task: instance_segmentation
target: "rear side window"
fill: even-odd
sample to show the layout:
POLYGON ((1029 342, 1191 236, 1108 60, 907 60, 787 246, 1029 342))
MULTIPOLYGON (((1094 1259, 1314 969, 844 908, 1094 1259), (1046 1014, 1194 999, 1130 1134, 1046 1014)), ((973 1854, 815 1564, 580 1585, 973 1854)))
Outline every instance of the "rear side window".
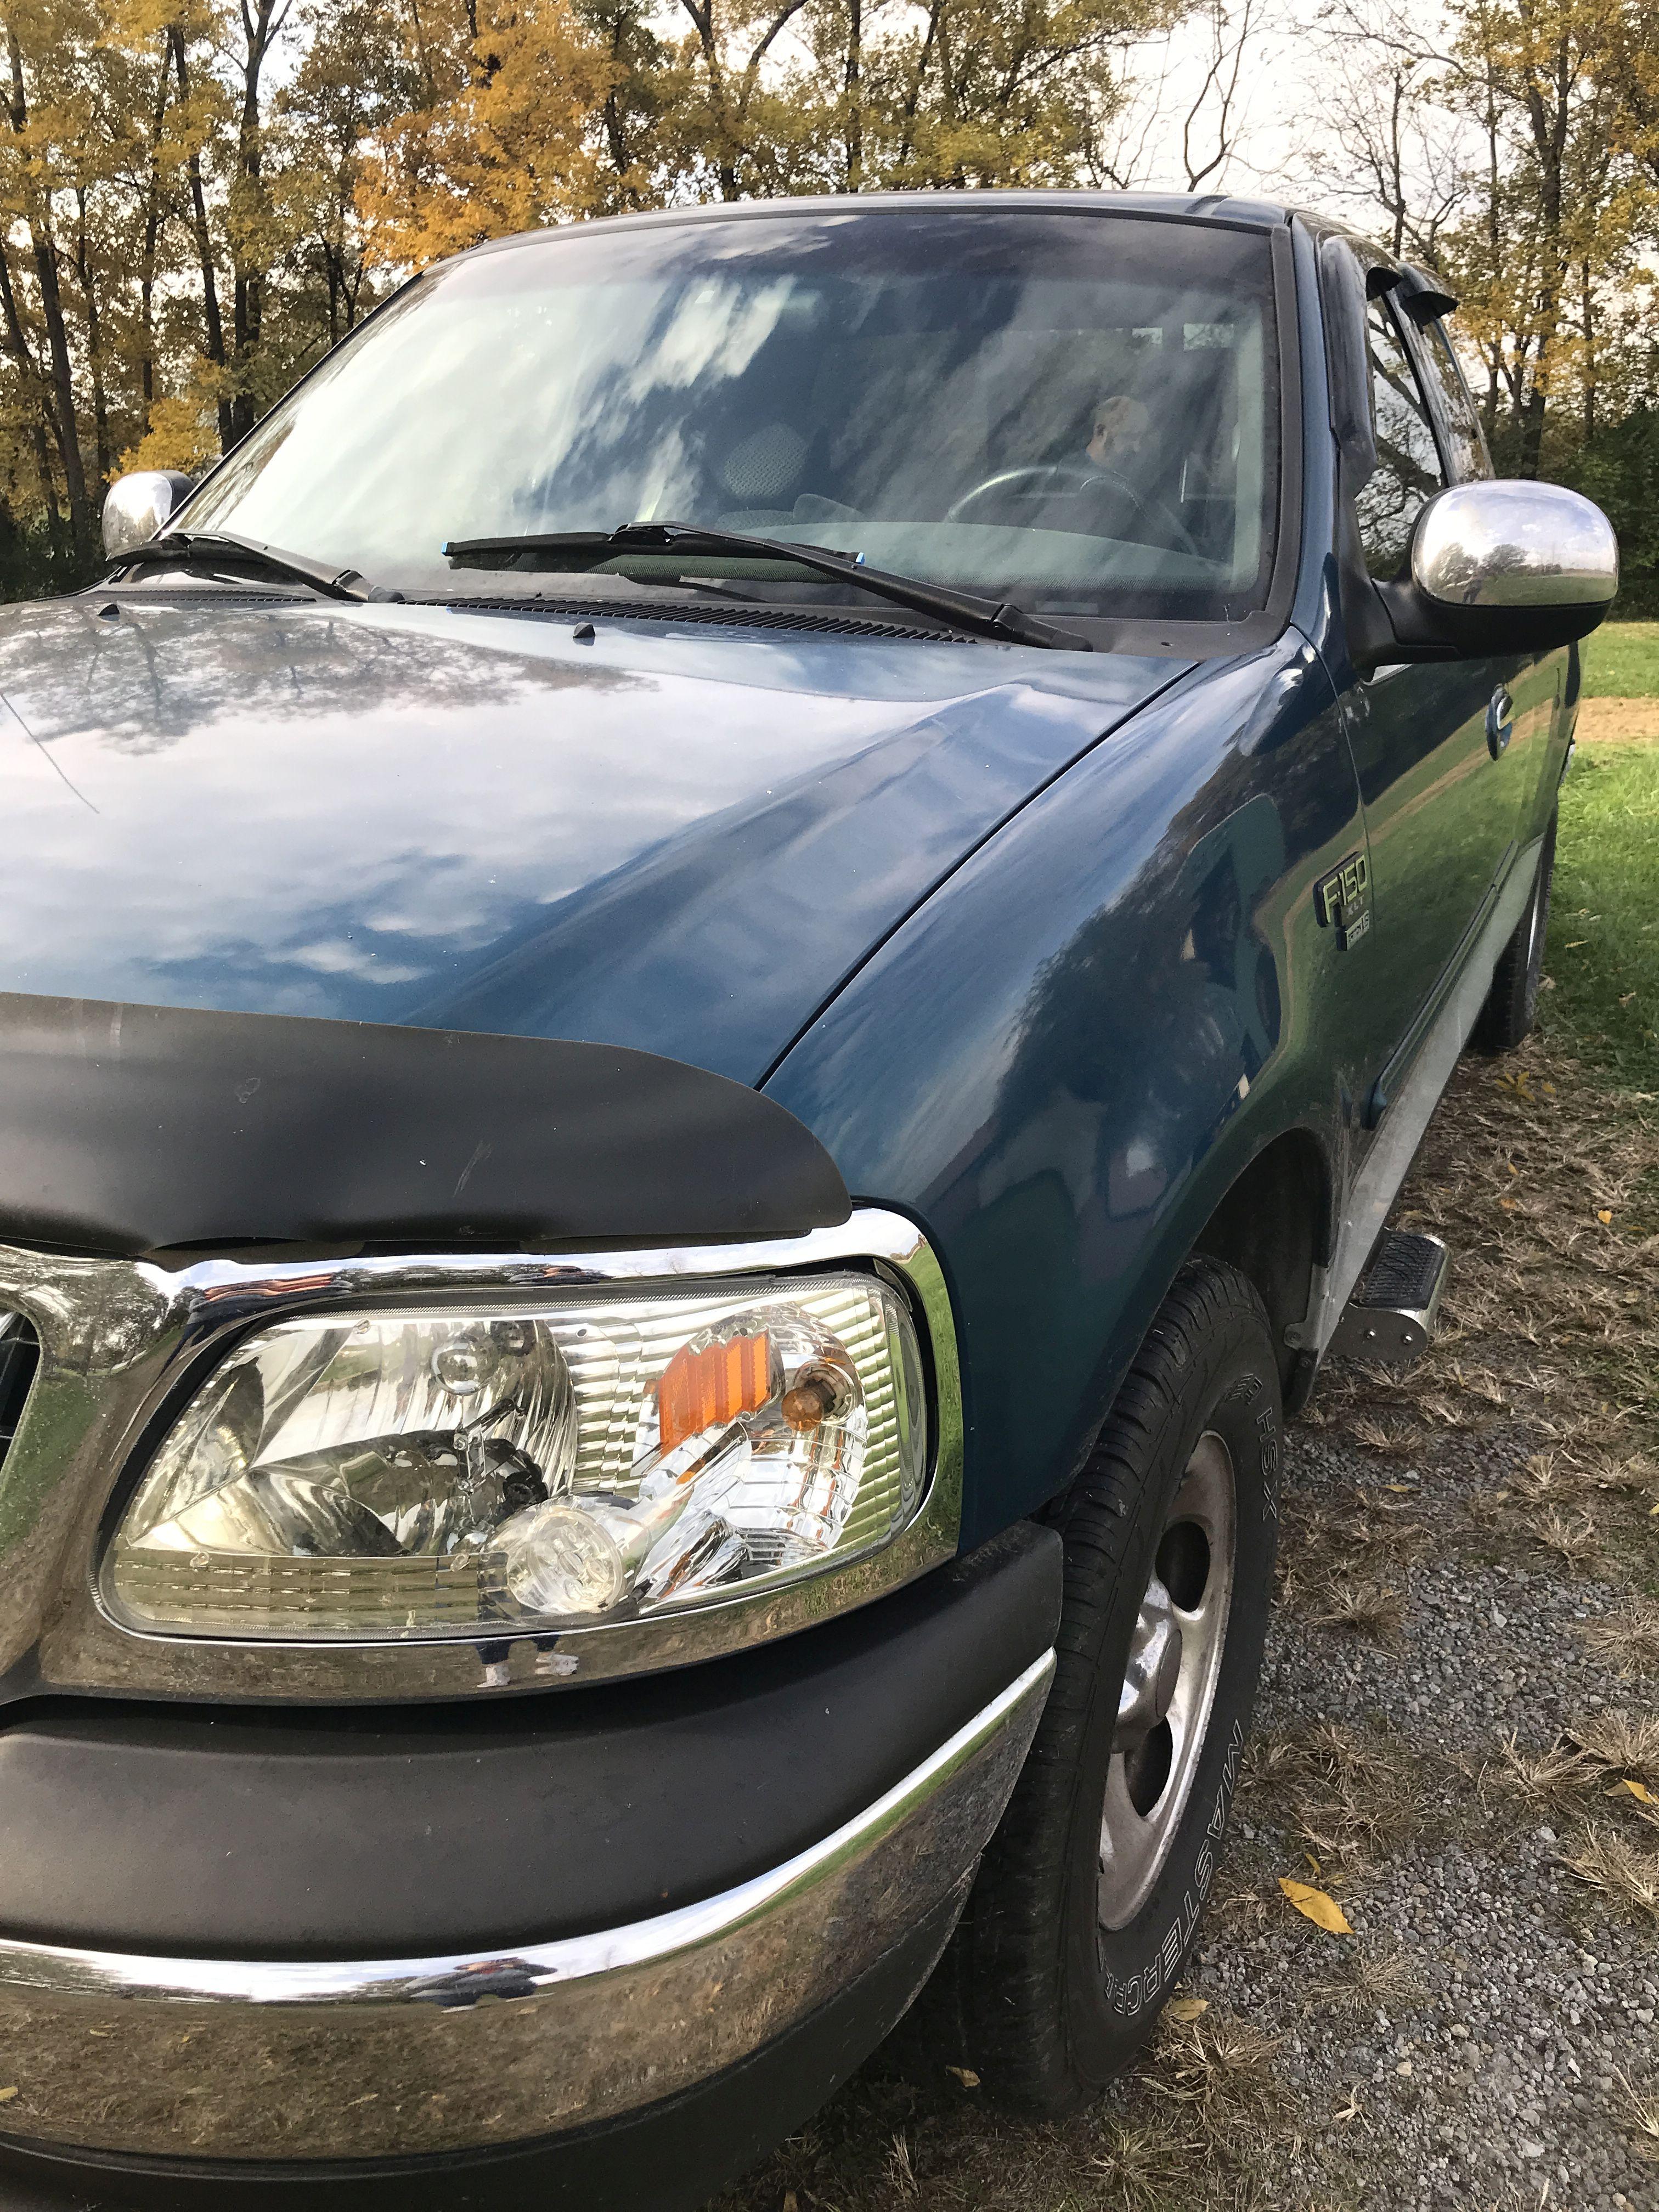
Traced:
POLYGON ((1433 319, 1423 328, 1420 350, 1426 377, 1439 409, 1453 479, 1459 482, 1490 477, 1493 472, 1480 419, 1443 318, 1433 319))
POLYGON ((1386 300, 1376 298, 1368 303, 1367 340, 1377 465, 1357 495, 1356 508, 1367 568, 1374 578, 1385 579, 1397 575, 1406 557, 1416 518, 1425 501, 1443 487, 1445 480, 1431 416, 1411 353, 1386 300))

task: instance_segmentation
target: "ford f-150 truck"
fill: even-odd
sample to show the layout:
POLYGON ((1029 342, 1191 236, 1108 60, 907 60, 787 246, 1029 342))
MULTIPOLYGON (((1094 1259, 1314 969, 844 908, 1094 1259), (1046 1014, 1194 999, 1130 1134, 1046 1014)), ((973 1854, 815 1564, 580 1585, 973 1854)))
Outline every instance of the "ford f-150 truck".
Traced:
POLYGON ((1431 1328, 1444 1250, 1386 1231, 1389 1206, 1459 1052, 1512 1046, 1532 1020, 1583 637, 1617 589, 1612 531, 1571 491, 1493 478, 1437 279, 1312 218, 1240 201, 1011 192, 782 202, 602 221, 480 246, 399 289, 199 483, 151 472, 112 487, 103 581, 0 617, 0 2196, 10 2205, 665 2208, 694 2204, 799 2123, 885 2035, 921 1990, 939 2055, 1028 2109, 1074 2106, 1124 2063, 1182 1971, 1215 1870, 1261 1661, 1282 1437, 1331 1346, 1405 1358, 1431 1328))

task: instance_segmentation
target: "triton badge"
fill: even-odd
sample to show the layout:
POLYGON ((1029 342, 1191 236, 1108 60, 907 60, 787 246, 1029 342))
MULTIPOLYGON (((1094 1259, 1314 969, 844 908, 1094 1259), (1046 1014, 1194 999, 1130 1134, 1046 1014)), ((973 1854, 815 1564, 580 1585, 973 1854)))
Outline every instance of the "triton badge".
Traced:
POLYGON ((1320 925, 1334 927, 1340 948, 1346 951, 1367 934, 1371 923, 1371 912, 1368 859, 1364 853, 1355 852, 1315 884, 1314 896, 1316 918, 1320 925))

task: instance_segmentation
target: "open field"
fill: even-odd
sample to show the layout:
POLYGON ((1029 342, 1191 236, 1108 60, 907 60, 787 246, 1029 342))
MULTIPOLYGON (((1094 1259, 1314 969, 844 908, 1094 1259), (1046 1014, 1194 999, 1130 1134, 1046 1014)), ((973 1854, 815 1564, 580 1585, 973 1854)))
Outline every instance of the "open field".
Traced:
POLYGON ((1659 738, 1659 623, 1642 621, 1609 622, 1587 641, 1579 732, 1587 741, 1659 738))
MULTIPOLYGON (((1462 1063, 1395 1215, 1448 1238, 1454 1267, 1438 1341, 1408 1376, 1334 1365, 1290 1442, 1281 1598, 1245 1785, 1196 1967, 1145 2065, 1089 2112, 1061 2126, 1012 2119, 943 2069, 882 2053, 811 2125, 721 2204, 731 2212, 1652 2212, 1659 2204, 1659 746, 1582 744, 1566 788, 1541 1031, 1510 1060, 1462 1063), (1328 1936, 1285 1903, 1280 1876, 1315 1882, 1339 1900, 1354 1934, 1328 1936)), ((1659 623, 1641 641, 1607 636, 1601 680, 1659 686, 1659 623)))
POLYGON ((1583 695, 1586 698, 1650 697, 1659 695, 1659 621, 1615 621, 1607 623, 1586 642, 1583 695))

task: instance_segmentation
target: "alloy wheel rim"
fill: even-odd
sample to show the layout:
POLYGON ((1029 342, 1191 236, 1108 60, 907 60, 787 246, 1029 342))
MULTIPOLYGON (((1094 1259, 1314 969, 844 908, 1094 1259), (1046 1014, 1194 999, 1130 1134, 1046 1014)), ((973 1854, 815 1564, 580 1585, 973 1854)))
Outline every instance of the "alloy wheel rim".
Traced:
POLYGON ((1157 1880, 1182 1824, 1212 1713, 1231 1607, 1236 1560, 1237 1487, 1231 1453, 1220 1435, 1206 1431, 1194 1449, 1166 1519, 1133 1632, 1103 1806, 1098 1860, 1097 1920, 1105 1931, 1120 1929, 1135 1917, 1157 1880))

